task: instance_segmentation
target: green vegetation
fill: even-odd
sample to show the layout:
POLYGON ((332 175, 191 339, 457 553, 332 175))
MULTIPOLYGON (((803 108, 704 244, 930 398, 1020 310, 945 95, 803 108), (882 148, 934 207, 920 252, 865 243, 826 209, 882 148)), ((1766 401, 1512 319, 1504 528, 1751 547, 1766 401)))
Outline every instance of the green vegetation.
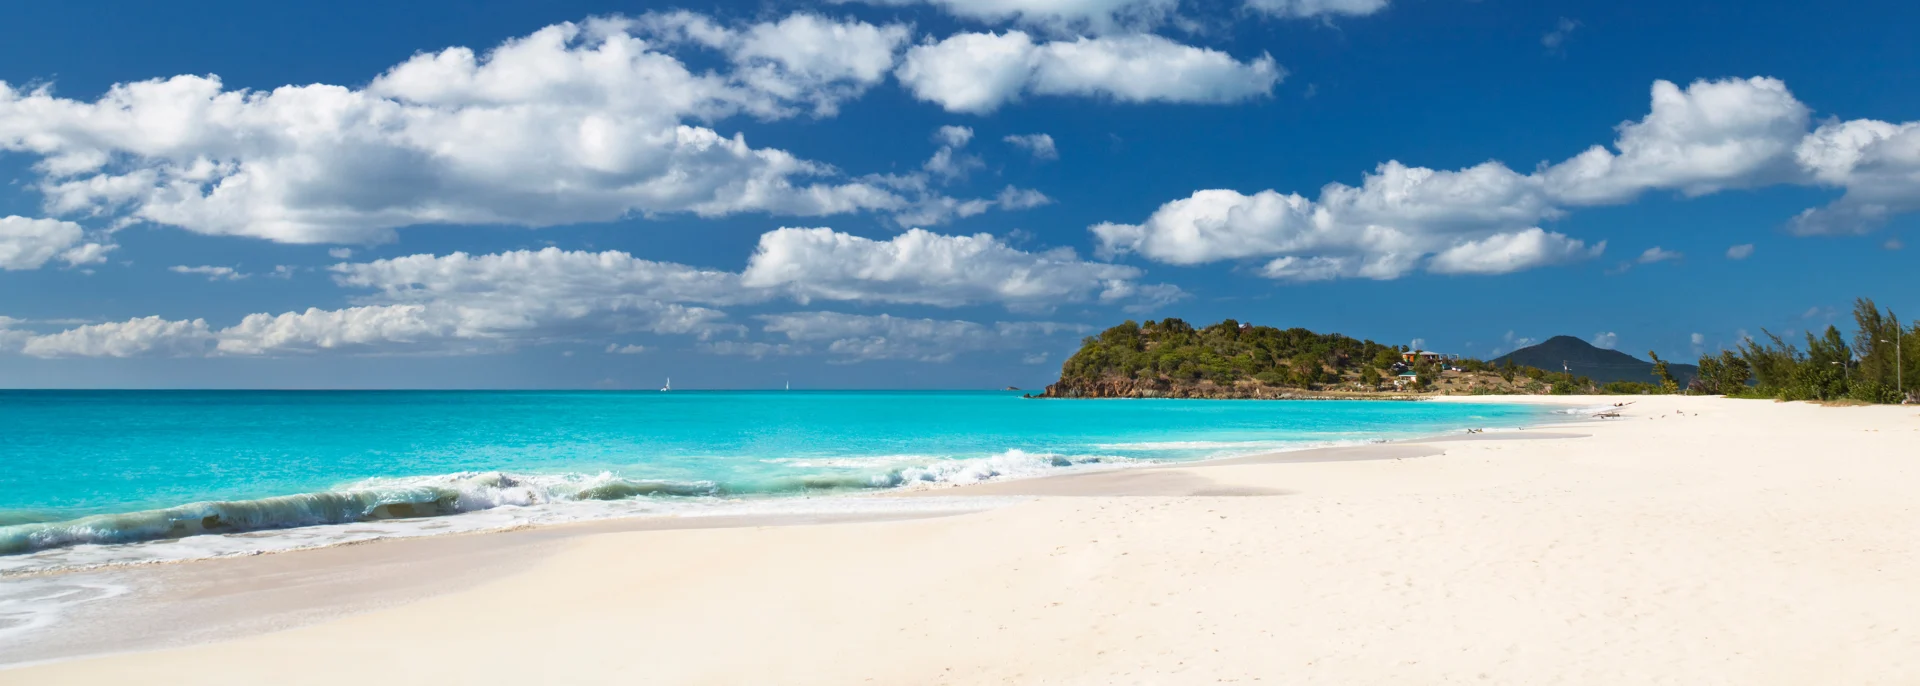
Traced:
MULTIPOLYGON (((1060 385, 1086 397, 1115 396, 1149 387, 1153 393, 1224 387, 1222 394, 1206 391, 1203 397, 1276 397, 1268 388, 1342 391, 1390 389, 1397 376, 1410 368, 1417 376, 1404 390, 1418 392, 1648 395, 1683 392, 1667 361, 1650 352, 1653 365, 1645 381, 1617 380, 1600 383, 1588 377, 1515 363, 1511 356, 1496 364, 1474 359, 1452 360, 1446 366, 1424 359, 1409 365, 1401 359, 1407 348, 1306 330, 1244 325, 1232 319, 1198 329, 1178 318, 1141 322, 1128 321, 1084 340, 1082 348, 1064 363, 1060 385)), ((1746 340, 1738 349, 1703 355, 1684 393, 1779 399, 1889 403, 1907 398, 1920 399, 1920 324, 1904 329, 1892 312, 1883 312, 1869 299, 1860 299, 1855 308, 1856 333, 1849 342, 1835 326, 1806 336, 1804 349, 1768 331, 1764 341, 1746 340)))
POLYGON ((1379 379, 1399 360, 1403 349, 1335 334, 1322 335, 1300 328, 1282 330, 1263 326, 1243 326, 1232 318, 1198 330, 1178 318, 1140 323, 1130 320, 1083 341, 1083 346, 1063 365, 1062 381, 1091 381, 1116 377, 1143 380, 1197 381, 1208 380, 1223 385, 1249 379, 1271 386, 1310 388, 1337 382, 1350 371, 1362 379, 1379 379))
POLYGON ((1850 345, 1837 328, 1830 325, 1820 336, 1808 331, 1805 351, 1764 329, 1767 341, 1746 340, 1737 350, 1701 358, 1701 377, 1690 390, 1702 393, 1787 400, 1853 400, 1870 403, 1892 403, 1915 398, 1920 374, 1920 325, 1904 330, 1892 311, 1882 312, 1870 298, 1857 300, 1854 312, 1856 332, 1850 345))
MULTIPOLYGON (((1587 377, 1511 364, 1500 368, 1478 359, 1453 360, 1444 364, 1423 358, 1408 365, 1401 356, 1410 349, 1334 334, 1320 334, 1301 328, 1283 329, 1244 325, 1232 319, 1198 329, 1178 318, 1138 323, 1130 320, 1084 340, 1081 349, 1064 363, 1059 387, 1094 390, 1104 382, 1120 381, 1162 388, 1206 382, 1228 389, 1243 384, 1304 390, 1373 391, 1388 387, 1405 370, 1416 374, 1403 390, 1473 393, 1600 393, 1603 388, 1587 377)), ((1644 392, 1647 384, 1636 384, 1625 392, 1644 392)))

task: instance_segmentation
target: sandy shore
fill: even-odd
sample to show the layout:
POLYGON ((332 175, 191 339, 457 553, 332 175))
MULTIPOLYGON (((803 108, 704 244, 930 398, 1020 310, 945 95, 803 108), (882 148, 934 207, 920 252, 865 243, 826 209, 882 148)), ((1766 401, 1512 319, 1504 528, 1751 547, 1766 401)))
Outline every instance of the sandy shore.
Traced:
MULTIPOLYGON (((471 575, 439 592, 406 595, 350 615, 240 628, 190 646, 0 670, 0 684, 678 683, 1312 683, 1847 684, 1920 682, 1920 408, 1839 408, 1702 398, 1641 398, 1618 419, 1531 432, 1292 454, 1201 466, 1076 475, 947 491, 1031 498, 980 512, 947 517, 789 526, 591 532, 502 547, 510 535, 471 537, 483 551, 434 553, 427 543, 362 546, 471 575)), ((293 552, 280 563, 311 570, 325 554, 293 552)), ((189 573, 218 574, 235 560, 177 565, 189 573)), ((302 593, 307 608, 328 606, 327 593, 302 593)), ((1591 406, 1617 399, 1552 399, 1591 406)))

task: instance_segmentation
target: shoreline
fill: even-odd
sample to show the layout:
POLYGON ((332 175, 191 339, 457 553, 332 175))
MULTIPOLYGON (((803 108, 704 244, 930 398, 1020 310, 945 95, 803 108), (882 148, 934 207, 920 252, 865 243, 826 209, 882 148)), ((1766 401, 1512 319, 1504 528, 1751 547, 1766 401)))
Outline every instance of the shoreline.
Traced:
MULTIPOLYGON (((245 586, 207 578, 199 618, 228 621, 222 644, 184 638, 160 649, 0 668, 0 683, 102 683, 191 677, 200 683, 321 682, 345 678, 630 681, 637 675, 672 683, 1021 681, 1194 683, 1259 675, 1365 684, 1448 681, 1599 683, 1667 679, 1755 683, 1864 682, 1920 673, 1916 640, 1920 635, 1920 597, 1900 591, 1920 581, 1920 529, 1906 495, 1920 477, 1898 458, 1920 435, 1920 418, 1908 408, 1830 408, 1756 401, 1674 397, 1637 401, 1618 419, 1532 429, 1043 477, 936 490, 936 494, 1007 502, 961 515, 903 520, 734 523, 730 528, 583 531, 546 527, 482 536, 444 536, 171 566, 184 578, 218 567, 282 568, 245 586), (308 608, 350 605, 341 613, 281 614, 277 623, 217 614, 221 601, 297 601, 308 608), (344 571, 379 603, 288 581, 344 571), (461 654, 536 654, 545 671, 517 663, 474 665, 461 654), (747 650, 752 660, 700 660, 721 650, 747 650), (469 570, 471 578, 440 582, 428 570, 469 570), (848 644, 867 646, 858 662, 833 659, 848 644), (1785 592, 1798 600, 1792 608, 1763 600, 1785 592)), ((1561 396, 1546 405, 1596 407, 1618 401, 1561 396)))
MULTIPOLYGON (((1011 505, 1038 497, 1065 495, 1285 495, 1282 490, 1217 487, 1202 479, 1162 471, 1254 463, 1266 464, 1391 459, 1438 454, 1435 450, 1404 447, 1426 441, 1523 435, 1531 426, 1469 435, 1454 430, 1404 439, 1359 439, 1351 444, 1321 445, 1183 461, 1083 466, 1055 473, 1001 478, 964 484, 929 484, 860 492, 766 498, 767 502, 822 500, 888 503, 869 511, 841 512, 819 511, 736 514, 638 514, 419 535, 402 535, 198 558, 148 560, 12 573, 0 577, 0 582, 113 585, 132 596, 67 608, 45 638, 0 649, 0 671, 134 651, 196 645, 195 635, 227 635, 260 625, 283 629, 450 592, 499 577, 515 566, 484 574, 436 575, 431 585, 390 573, 410 559, 499 559, 510 550, 538 556, 574 538, 623 532, 800 526, 958 516, 1011 505), (358 594, 330 586, 319 594, 326 600, 304 604, 293 598, 269 598, 266 610, 252 613, 197 607, 167 608, 181 593, 159 591, 164 588, 203 589, 186 595, 208 594, 205 578, 242 579, 257 575, 287 580, 310 593, 308 577, 346 578, 376 590, 358 594), (143 630, 73 638, 76 628, 93 635, 96 627, 152 627, 199 621, 207 628, 184 637, 143 630), (19 660, 36 652, 53 657, 19 660), (117 646, 104 652, 92 646, 117 646)), ((251 582, 240 586, 258 595, 251 582)), ((262 530, 269 535, 288 530, 262 530)))
MULTIPOLYGON (((794 517, 802 519, 835 513, 816 510, 765 513, 751 511, 757 506, 775 508, 805 501, 826 500, 842 503, 875 499, 884 503, 896 498, 967 497, 974 494, 963 489, 1089 474, 1202 465, 1222 460, 1252 459, 1372 445, 1415 442, 1459 435, 1455 429, 1444 432, 1398 439, 1354 439, 1203 458, 1113 463, 1097 462, 1061 467, 1056 472, 997 476, 985 481, 909 483, 893 487, 790 494, 752 494, 709 503, 692 500, 668 503, 684 506, 717 508, 713 514, 694 510, 613 512, 543 521, 536 519, 489 524, 477 522, 499 508, 488 508, 435 516, 265 528, 212 535, 224 541, 227 536, 255 537, 286 536, 325 530, 392 528, 404 531, 384 531, 358 538, 350 537, 275 548, 236 548, 223 552, 170 557, 163 554, 150 558, 61 565, 48 568, 0 568, 0 580, 40 578, 77 573, 139 569, 157 566, 311 551, 338 547, 444 536, 506 533, 526 529, 629 520, 673 520, 718 517, 794 517), (478 525, 436 533, 423 533, 421 524, 443 522, 478 525)), ((548 502, 543 508, 597 506, 608 509, 648 500, 643 498, 621 501, 548 502)), ((196 537, 161 538, 108 545, 117 546, 164 546, 204 538, 196 537)), ((1503 402, 1497 398, 1527 398, 1533 396, 1491 396, 1494 404, 1523 405, 1550 405, 1555 403, 1513 401, 1503 402)), ((77 546, 64 546, 21 554, 27 557, 42 554, 58 555, 77 546)), ((1492 431, 1500 433, 1559 425, 1559 421, 1492 431)), ((246 502, 296 497, 316 493, 273 496, 246 502)), ((142 512, 112 513, 102 516, 123 516, 142 512)), ((1398 400, 1431 400, 1435 398, 1406 398, 1398 400)), ((190 507, 205 503, 190 503, 175 507, 190 507)), ((884 517, 892 512, 874 512, 884 517)))

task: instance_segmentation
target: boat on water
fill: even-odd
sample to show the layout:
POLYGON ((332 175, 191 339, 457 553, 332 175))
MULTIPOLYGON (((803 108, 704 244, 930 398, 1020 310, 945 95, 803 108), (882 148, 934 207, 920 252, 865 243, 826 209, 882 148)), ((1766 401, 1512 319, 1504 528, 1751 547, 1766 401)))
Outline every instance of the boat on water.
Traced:
POLYGON ((658 389, 662 392, 671 391, 671 380, 669 376, 666 380, 665 385, 660 389, 658 389))

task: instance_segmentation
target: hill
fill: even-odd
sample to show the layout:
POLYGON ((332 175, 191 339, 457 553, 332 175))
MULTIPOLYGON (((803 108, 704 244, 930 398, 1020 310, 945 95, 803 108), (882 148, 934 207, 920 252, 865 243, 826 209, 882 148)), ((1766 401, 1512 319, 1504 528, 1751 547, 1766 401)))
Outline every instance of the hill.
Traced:
POLYGON ((1230 319, 1202 328, 1172 318, 1141 323, 1129 321, 1084 340, 1081 348, 1063 364, 1060 380, 1039 397, 1100 398, 1243 398, 1380 397, 1383 392, 1405 397, 1423 393, 1512 392, 1544 392, 1547 386, 1538 375, 1507 380, 1490 371, 1468 372, 1444 369, 1428 361, 1418 365, 1419 382, 1395 384, 1395 368, 1402 360, 1402 348, 1335 334, 1321 334, 1300 328, 1282 329, 1244 324, 1230 319))
MULTIPOLYGON (((1653 383, 1653 364, 1618 351, 1596 347, 1585 341, 1571 336, 1556 336, 1540 344, 1520 349, 1491 361, 1494 366, 1505 366, 1509 360, 1518 365, 1535 367, 1550 371, 1561 371, 1563 363, 1575 376, 1586 376, 1599 383, 1622 381, 1653 383)), ((1697 366, 1669 362, 1669 371, 1683 389, 1698 374, 1697 366)))

